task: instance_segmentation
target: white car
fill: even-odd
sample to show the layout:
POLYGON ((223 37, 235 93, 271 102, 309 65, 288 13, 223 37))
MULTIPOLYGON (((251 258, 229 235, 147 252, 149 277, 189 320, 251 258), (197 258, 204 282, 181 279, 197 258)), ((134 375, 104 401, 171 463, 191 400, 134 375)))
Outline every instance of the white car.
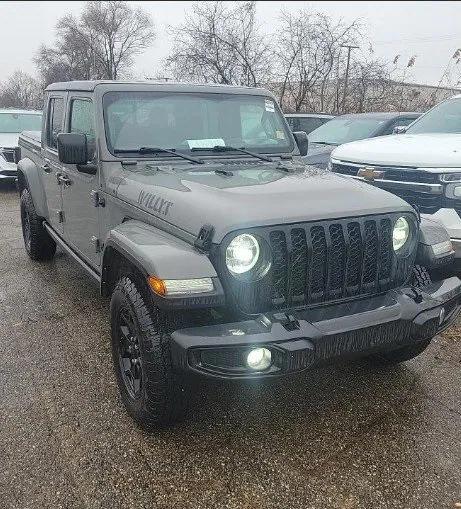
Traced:
POLYGON ((461 258, 461 95, 457 95, 437 105, 406 128, 395 128, 402 134, 353 142, 339 146, 332 152, 329 167, 333 171, 357 179, 367 181, 399 196, 411 204, 421 213, 442 223, 449 232, 457 258, 461 258))
POLYGON ((26 110, 0 109, 0 181, 8 180, 13 181, 17 178, 17 173, 15 159, 15 151, 17 151, 19 134, 23 131, 41 131, 42 111, 26 110))

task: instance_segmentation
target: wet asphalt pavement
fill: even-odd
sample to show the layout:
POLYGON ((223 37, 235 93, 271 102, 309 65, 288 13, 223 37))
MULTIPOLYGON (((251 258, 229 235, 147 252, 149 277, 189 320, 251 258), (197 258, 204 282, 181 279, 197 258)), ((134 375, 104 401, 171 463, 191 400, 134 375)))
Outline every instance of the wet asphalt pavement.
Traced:
POLYGON ((26 256, 22 243, 17 196, 13 188, 0 187, 0 508, 163 508, 247 508, 343 508, 461 508, 461 330, 453 329, 437 339, 422 356, 399 367, 377 370, 362 361, 311 372, 297 380, 262 387, 221 384, 201 384, 195 394, 189 419, 173 428, 149 433, 139 430, 123 410, 113 377, 109 344, 108 301, 99 297, 97 287, 78 265, 60 251, 52 263, 32 263, 26 256))

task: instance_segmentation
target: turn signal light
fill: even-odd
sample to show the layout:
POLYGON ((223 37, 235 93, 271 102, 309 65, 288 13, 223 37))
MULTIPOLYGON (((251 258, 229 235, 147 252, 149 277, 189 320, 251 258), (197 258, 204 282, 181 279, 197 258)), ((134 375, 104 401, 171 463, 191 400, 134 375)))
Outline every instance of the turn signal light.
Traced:
POLYGON ((153 276, 149 276, 148 278, 148 282, 150 287, 154 293, 159 294, 157 295, 165 296, 167 292, 166 287, 164 281, 160 279, 153 276))
POLYGON ((154 276, 148 276, 148 283, 153 292, 161 296, 185 296, 213 292, 214 286, 211 278, 202 278, 177 280, 171 279, 163 280, 154 276))

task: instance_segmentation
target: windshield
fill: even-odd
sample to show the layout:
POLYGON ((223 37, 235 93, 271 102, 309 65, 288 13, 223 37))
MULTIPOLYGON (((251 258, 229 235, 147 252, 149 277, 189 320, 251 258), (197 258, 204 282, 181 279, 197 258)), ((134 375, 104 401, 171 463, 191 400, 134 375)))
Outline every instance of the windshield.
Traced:
POLYGON ((354 118, 346 117, 333 119, 324 124, 313 131, 309 135, 309 142, 314 143, 324 143, 333 145, 337 145, 370 137, 376 130, 385 121, 381 119, 371 118, 354 118))
POLYGON ((461 133, 461 99, 452 99, 436 106, 407 129, 406 133, 410 134, 429 133, 461 133))
POLYGON ((7 113, 0 113, 0 133, 19 133, 23 131, 37 131, 41 130, 42 114, 29 114, 7 113))
POLYGON ((189 152, 192 148, 211 149, 216 146, 226 146, 243 147, 258 152, 270 153, 287 152, 293 149, 292 142, 283 118, 278 108, 272 100, 263 96, 232 94, 203 94, 148 92, 111 92, 104 95, 103 101, 107 143, 110 151, 136 150, 142 147, 159 147, 189 152))

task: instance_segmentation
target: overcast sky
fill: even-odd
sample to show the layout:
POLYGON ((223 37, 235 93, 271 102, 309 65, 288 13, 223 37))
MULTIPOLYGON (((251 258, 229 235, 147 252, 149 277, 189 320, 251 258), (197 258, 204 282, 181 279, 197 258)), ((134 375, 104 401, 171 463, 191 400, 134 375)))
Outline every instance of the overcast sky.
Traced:
MULTIPOLYGON (((273 2, 259 1, 258 6, 258 17, 267 33, 276 33, 278 16, 281 8, 292 11, 305 7, 326 13, 337 19, 342 18, 346 21, 361 18, 373 45, 376 55, 393 59, 395 55, 401 54, 402 61, 407 61, 413 55, 418 55, 411 76, 412 81, 431 84, 437 84, 452 55, 461 45, 461 33, 460 24, 461 2, 273 2)), ((85 2, 0 2, 0 82, 17 69, 35 73, 32 57, 41 43, 52 44, 54 27, 59 17, 70 12, 78 15, 85 2)), ((157 37, 153 46, 137 58, 134 72, 137 77, 151 76, 160 71, 162 59, 168 54, 171 42, 167 33, 167 27, 183 21, 190 2, 130 2, 141 6, 152 15, 157 31, 157 37)), ((457 77, 461 74, 461 63, 455 68, 457 77)), ((365 43, 360 50, 367 51, 365 43)))

